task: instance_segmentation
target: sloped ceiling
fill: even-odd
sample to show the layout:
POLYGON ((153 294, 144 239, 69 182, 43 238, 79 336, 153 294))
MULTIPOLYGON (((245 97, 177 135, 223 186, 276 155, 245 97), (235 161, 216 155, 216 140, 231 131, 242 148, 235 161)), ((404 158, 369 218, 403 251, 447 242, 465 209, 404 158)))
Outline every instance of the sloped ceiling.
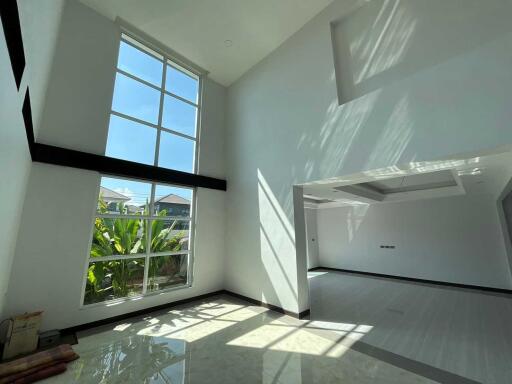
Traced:
POLYGON ((147 1, 132 0, 80 0, 85 4, 112 20, 120 17, 181 55, 208 71, 211 78, 227 87, 297 31, 308 21, 333 1, 331 0, 156 0, 147 1))

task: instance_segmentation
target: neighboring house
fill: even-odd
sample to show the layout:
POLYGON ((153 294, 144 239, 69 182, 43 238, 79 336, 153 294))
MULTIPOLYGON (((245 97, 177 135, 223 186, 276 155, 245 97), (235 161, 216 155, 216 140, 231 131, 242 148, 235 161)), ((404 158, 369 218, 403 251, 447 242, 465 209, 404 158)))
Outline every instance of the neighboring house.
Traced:
MULTIPOLYGON (((166 210, 168 216, 179 216, 190 217, 190 201, 184 198, 177 195, 171 193, 154 201, 155 209, 158 212, 166 210)), ((178 221, 174 226, 174 231, 187 231, 188 235, 188 229, 189 221, 178 221)))
POLYGON ((144 211, 144 206, 142 206, 140 207, 132 204, 128 204, 124 206, 127 208, 129 214, 142 214, 144 211))
POLYGON ((107 208, 110 213, 118 213, 118 203, 124 203, 129 202, 130 198, 120 193, 114 191, 110 189, 100 186, 100 198, 107 203, 107 208))
POLYGON ((190 214, 190 201, 184 198, 174 194, 169 194, 155 201, 155 210, 158 212, 163 210, 167 210, 167 216, 184 216, 188 217, 190 214))

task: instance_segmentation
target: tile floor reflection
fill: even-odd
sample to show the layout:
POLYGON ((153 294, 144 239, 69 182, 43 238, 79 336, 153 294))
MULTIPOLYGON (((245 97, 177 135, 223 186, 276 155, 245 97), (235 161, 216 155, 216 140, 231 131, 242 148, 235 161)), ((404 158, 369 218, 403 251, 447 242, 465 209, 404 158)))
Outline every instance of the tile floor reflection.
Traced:
POLYGON ((311 319, 330 322, 353 323, 364 323, 372 325, 372 330, 362 337, 363 342, 351 348, 388 362, 399 360, 400 367, 442 382, 497 384, 512 383, 512 295, 488 293, 480 291, 421 284, 324 270, 309 273, 311 312, 311 319))
POLYGON ((79 334, 79 344, 73 347, 82 357, 69 365, 68 371, 59 376, 45 380, 45 384, 70 383, 265 383, 424 383, 436 382, 351 348, 373 330, 371 324, 354 324, 331 322, 299 320, 226 296, 219 297, 182 306, 169 311, 104 327, 79 334))

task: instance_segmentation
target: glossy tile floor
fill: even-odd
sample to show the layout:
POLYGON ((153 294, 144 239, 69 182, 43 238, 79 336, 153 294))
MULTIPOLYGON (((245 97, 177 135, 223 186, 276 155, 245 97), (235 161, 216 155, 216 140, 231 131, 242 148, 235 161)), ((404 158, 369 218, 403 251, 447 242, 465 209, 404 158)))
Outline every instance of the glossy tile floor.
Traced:
POLYGON ((310 272, 311 320, 299 320, 226 296, 222 296, 100 328, 79 334, 79 344, 74 347, 82 358, 70 364, 66 373, 43 382, 48 383, 290 383, 298 384, 315 383, 512 383, 512 303, 509 297, 477 293, 466 290, 443 288, 333 272, 310 272))
POLYGON ((73 347, 82 357, 69 365, 67 373, 43 381, 45 383, 275 383, 432 383, 436 382, 351 348, 360 339, 373 330, 371 326, 358 323, 322 322, 299 320, 225 296, 220 296, 210 300, 187 305, 162 313, 98 329, 79 335, 79 344, 73 347))
POLYGON ((363 350, 376 357, 421 375, 443 382, 512 384, 512 299, 510 295, 491 294, 478 291, 405 282, 337 272, 318 271, 309 273, 311 308, 312 320, 339 323, 364 324, 371 328, 361 339, 361 344, 351 346, 357 350, 363 350))

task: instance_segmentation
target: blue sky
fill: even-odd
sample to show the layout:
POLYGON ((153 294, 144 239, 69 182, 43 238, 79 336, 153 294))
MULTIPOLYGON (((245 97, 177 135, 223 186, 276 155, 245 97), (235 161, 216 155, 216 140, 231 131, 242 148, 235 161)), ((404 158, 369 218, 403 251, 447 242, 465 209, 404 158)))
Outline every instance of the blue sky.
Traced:
MULTIPOLYGON (((139 123, 111 114, 107 144, 106 155, 150 165, 154 164, 157 136, 157 129, 149 125, 139 123)), ((154 124, 158 124, 160 100, 160 91, 120 73, 116 74, 112 110, 154 124)), ((159 87, 162 81, 163 62, 121 41, 118 63, 118 68, 159 87)), ((161 131, 158 166, 188 172, 193 172, 194 141, 165 131, 161 131)), ((195 137, 197 107, 165 94, 161 126, 190 136, 195 137)), ((167 64, 165 90, 196 103, 198 95, 198 81, 173 67, 167 64)), ((101 185, 133 198, 132 204, 141 205, 149 198, 150 184, 103 177, 101 185)), ((156 190, 157 198, 172 193, 179 195, 190 200, 191 196, 190 190, 159 185, 156 190)))

